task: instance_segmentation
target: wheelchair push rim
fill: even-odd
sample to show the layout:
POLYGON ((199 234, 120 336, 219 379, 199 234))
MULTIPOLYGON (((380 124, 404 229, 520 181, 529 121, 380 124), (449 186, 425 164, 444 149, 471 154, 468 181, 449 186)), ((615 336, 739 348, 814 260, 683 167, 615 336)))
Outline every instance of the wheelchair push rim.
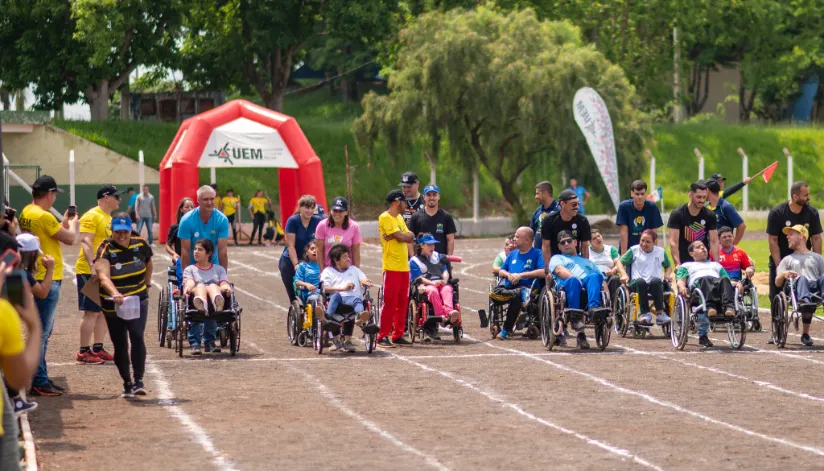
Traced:
POLYGON ((675 307, 671 321, 670 333, 672 345, 679 350, 683 350, 687 342, 691 318, 686 300, 680 295, 676 298, 675 307))
POLYGON ((775 344, 777 348, 785 348, 789 327, 789 316, 787 299, 785 293, 778 293, 774 299, 771 308, 771 333, 775 344))

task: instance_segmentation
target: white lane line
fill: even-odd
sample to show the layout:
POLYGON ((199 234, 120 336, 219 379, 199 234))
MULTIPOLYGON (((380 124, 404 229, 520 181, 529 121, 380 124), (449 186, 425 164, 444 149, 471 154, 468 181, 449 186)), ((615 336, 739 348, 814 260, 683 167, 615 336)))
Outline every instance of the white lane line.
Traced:
POLYGON ((178 420, 188 432, 190 437, 203 448, 206 453, 211 456, 213 464, 219 469, 225 471, 233 471, 237 469, 234 464, 225 457, 225 455, 216 448, 206 431, 201 427, 180 406, 176 404, 175 397, 166 378, 160 369, 153 361, 149 360, 146 365, 146 370, 149 375, 152 376, 157 390, 157 396, 160 401, 159 404, 166 408, 170 416, 178 420))
MULTIPOLYGON (((718 368, 702 365, 684 360, 660 355, 652 355, 652 356, 700 369, 754 384, 758 386, 782 393, 813 401, 824 402, 824 397, 813 396, 809 394, 790 390, 781 387, 766 381, 757 380, 723 370, 718 368)), ((621 345, 613 344, 615 347, 623 349, 631 353, 635 353, 640 351, 621 345)))
POLYGON ((482 395, 488 399, 514 411, 520 415, 564 434, 570 435, 583 441, 588 444, 602 449, 610 453, 621 457, 630 459, 634 462, 651 469, 658 470, 663 470, 660 467, 628 451, 608 444, 534 415, 526 411, 517 404, 511 403, 493 393, 482 389, 472 384, 466 380, 451 373, 443 371, 417 362, 409 358, 389 352, 393 357, 418 367, 426 371, 438 374, 482 395))
POLYGON ((252 298, 269 304, 275 307, 284 311, 284 312, 288 312, 288 309, 274 302, 267 300, 241 288, 236 284, 234 286, 235 291, 242 293, 252 298))
MULTIPOLYGON (((801 360, 820 365, 824 365, 824 361, 817 360, 787 353, 777 350, 768 350, 750 346, 745 344, 742 348, 748 349, 752 351, 780 356, 794 359, 801 360)), ((717 342, 725 343, 729 345, 731 343, 727 340, 724 340, 716 338, 710 338, 712 341, 717 342)), ((690 338, 697 338, 696 336, 690 335, 690 338)), ((798 352, 801 353, 808 353, 806 352, 798 352)))
POLYGON ((772 436, 750 430, 706 415, 680 406, 674 403, 654 397, 648 394, 623 387, 599 377, 540 357, 523 351, 502 347, 489 342, 485 342, 489 347, 510 352, 519 353, 524 356, 549 365, 566 372, 575 374, 624 394, 637 397, 651 403, 677 411, 716 425, 722 426, 737 432, 789 447, 809 452, 824 457, 824 449, 795 442, 790 440, 772 436))

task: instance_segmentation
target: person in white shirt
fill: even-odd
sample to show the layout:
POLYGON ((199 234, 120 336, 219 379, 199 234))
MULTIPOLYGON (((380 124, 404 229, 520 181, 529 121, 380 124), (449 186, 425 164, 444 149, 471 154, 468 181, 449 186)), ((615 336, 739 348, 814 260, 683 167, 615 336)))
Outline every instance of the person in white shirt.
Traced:
POLYGON ((589 254, 589 258, 601 271, 607 284, 609 293, 611 298, 614 296, 615 292, 620 286, 619 267, 621 263, 619 250, 613 246, 604 243, 604 239, 599 229, 592 228, 591 231, 591 238, 589 254))
POLYGON ((663 248, 656 245, 657 233, 652 228, 642 231, 639 245, 631 247, 621 258, 619 268, 622 283, 627 283, 639 296, 639 306, 643 314, 638 319, 638 323, 652 325, 652 314, 649 309, 649 297, 653 299, 653 305, 657 313, 656 321, 660 326, 671 321, 665 311, 663 281, 671 281, 672 265, 669 257, 663 248), (627 273, 625 267, 631 267, 631 278, 627 273))
POLYGON ((812 295, 816 295, 824 299, 824 259, 820 254, 810 251, 806 246, 810 231, 804 226, 799 224, 785 228, 781 231, 787 236, 789 247, 793 252, 782 259, 776 270, 777 275, 775 282, 777 287, 783 287, 787 279, 793 279, 801 313, 803 326, 801 341, 804 346, 813 346, 813 341, 809 334, 812 318, 818 304, 813 302, 812 295))
MULTIPOLYGON (((342 304, 352 307, 359 316, 361 326, 365 325, 369 318, 369 312, 364 310, 362 286, 372 287, 372 283, 360 269, 352 264, 350 250, 346 245, 338 244, 331 248, 329 255, 332 266, 325 269, 322 273, 320 279, 324 292, 330 295, 326 310, 327 318, 334 315, 342 304)), ((355 353, 356 349, 351 341, 351 337, 354 329, 354 320, 343 323, 344 344, 336 338, 333 339, 336 349, 355 353)))

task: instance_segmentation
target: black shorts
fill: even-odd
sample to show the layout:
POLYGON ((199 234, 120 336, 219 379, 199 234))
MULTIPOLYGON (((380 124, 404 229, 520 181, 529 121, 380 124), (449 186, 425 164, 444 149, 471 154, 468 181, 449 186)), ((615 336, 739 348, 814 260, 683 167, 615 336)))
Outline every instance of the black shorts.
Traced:
POLYGON ((234 213, 230 215, 228 215, 226 216, 230 225, 234 225, 235 219, 236 214, 234 213))
POLYGON ((97 312, 101 312, 101 307, 81 292, 86 283, 91 279, 91 275, 76 274, 78 301, 78 306, 80 311, 97 312))

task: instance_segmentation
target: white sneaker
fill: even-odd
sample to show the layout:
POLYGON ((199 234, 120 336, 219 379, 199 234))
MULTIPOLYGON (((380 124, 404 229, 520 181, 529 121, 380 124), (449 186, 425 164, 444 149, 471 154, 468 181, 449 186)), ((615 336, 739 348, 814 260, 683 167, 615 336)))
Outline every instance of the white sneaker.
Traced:
POLYGON ((206 303, 204 299, 202 297, 196 296, 193 300, 193 305, 197 311, 205 311, 206 309, 206 303))
POLYGON ((665 313, 659 313, 656 317, 656 321, 658 325, 664 325, 670 323, 671 321, 670 317, 665 313))
POLYGON ((215 311, 223 311, 225 301, 223 295, 219 294, 214 297, 213 302, 213 303, 215 307, 215 311))
POLYGON ((637 322, 641 324, 652 324, 652 317, 651 313, 645 313, 638 317, 638 318, 637 322))

